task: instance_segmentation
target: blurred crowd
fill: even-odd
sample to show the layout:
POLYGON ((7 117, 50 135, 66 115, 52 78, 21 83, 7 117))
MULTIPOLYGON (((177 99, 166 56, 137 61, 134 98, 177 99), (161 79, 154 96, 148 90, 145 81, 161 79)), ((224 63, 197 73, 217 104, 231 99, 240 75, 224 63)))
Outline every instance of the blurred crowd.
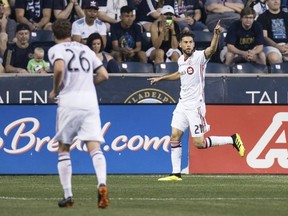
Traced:
MULTIPOLYGON (((40 32, 47 34, 51 33, 52 23, 57 19, 69 19, 72 25, 72 40, 88 45, 97 55, 110 73, 117 73, 122 71, 118 68, 120 63, 134 61, 145 63, 157 64, 167 62, 176 62, 181 54, 181 50, 178 45, 177 36, 181 31, 192 31, 196 34, 200 32, 211 35, 218 19, 223 29, 222 39, 215 57, 212 61, 231 66, 243 62, 251 62, 262 65, 270 65, 284 62, 288 60, 288 17, 286 0, 249 0, 245 1, 239 0, 0 0, 0 73, 50 73, 50 67, 47 61, 48 46, 34 45, 30 35, 40 32)), ((197 40, 195 40, 197 49, 197 40)))

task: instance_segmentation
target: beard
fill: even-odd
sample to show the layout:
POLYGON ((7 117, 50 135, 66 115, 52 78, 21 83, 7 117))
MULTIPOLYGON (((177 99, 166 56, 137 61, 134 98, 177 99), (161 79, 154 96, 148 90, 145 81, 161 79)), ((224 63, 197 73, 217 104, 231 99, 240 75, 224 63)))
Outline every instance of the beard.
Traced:
POLYGON ((189 57, 193 54, 194 50, 190 49, 185 49, 187 50, 182 50, 184 54, 188 57, 189 57))

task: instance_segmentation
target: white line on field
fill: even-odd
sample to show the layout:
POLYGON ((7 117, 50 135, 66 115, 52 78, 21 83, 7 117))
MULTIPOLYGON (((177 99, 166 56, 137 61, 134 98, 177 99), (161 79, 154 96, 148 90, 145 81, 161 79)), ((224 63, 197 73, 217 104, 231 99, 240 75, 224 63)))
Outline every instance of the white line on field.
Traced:
MULTIPOLYGON (((111 197, 108 199, 113 200, 121 200, 140 201, 178 201, 176 200, 185 201, 194 201, 217 200, 228 200, 226 201, 235 200, 288 200, 288 197, 241 197, 221 197, 201 198, 196 198, 198 197, 192 198, 194 197, 188 198, 140 198, 133 198, 115 197, 111 197)), ((22 200, 26 201, 35 200, 58 200, 61 198, 32 198, 18 197, 14 197, 0 196, 0 200, 22 200)), ((74 198, 77 200, 92 200, 95 198, 74 198)))

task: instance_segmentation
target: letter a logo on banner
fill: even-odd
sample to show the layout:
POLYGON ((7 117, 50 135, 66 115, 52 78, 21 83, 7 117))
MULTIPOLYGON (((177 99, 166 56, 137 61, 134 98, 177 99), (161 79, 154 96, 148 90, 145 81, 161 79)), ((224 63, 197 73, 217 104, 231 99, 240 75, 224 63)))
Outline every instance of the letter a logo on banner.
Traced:
POLYGON ((273 118, 272 122, 260 139, 255 146, 249 153, 247 156, 247 162, 251 168, 270 168, 274 163, 277 158, 279 165, 283 168, 288 168, 288 142, 286 134, 288 131, 288 127, 283 125, 288 125, 288 112, 280 112, 275 114, 273 118), (277 138, 274 144, 286 144, 286 148, 269 148, 264 158, 259 158, 260 154, 267 148, 269 143, 272 144, 271 139, 277 134, 281 133, 277 138))

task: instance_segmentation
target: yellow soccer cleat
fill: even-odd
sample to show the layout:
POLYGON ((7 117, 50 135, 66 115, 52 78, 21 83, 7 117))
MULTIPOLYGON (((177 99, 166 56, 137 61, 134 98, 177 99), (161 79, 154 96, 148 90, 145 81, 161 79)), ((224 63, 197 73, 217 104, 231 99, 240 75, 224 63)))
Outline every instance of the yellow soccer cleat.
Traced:
POLYGON ((240 156, 243 157, 244 157, 245 153, 245 148, 243 143, 241 139, 239 134, 237 133, 231 136, 233 140, 233 147, 235 147, 239 153, 240 156))
POLYGON ((171 174, 171 175, 164 177, 158 179, 158 181, 182 181, 181 174, 171 174))

